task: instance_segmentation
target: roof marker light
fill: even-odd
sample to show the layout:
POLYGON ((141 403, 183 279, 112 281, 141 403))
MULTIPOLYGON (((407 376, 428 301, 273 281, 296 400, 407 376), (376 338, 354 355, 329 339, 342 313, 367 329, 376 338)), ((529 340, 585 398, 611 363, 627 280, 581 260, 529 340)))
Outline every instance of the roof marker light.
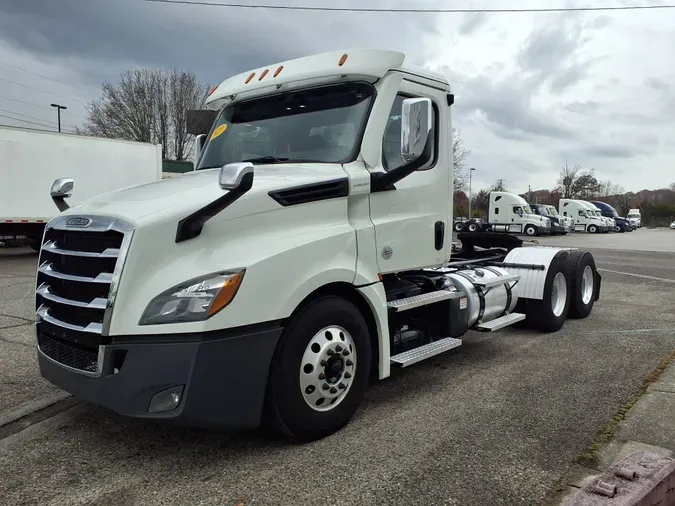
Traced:
POLYGON ((284 68, 283 66, 279 66, 276 70, 274 74, 273 73, 273 77, 277 77, 283 69, 284 68))
POLYGON ((265 69, 260 76, 258 80, 260 81, 268 74, 269 70, 267 69, 265 69))
POLYGON ((247 84, 254 78, 255 74, 255 72, 252 72, 248 77, 246 81, 245 80, 245 84, 247 84))
POLYGON ((212 94, 218 89, 219 85, 214 86, 209 92, 208 95, 209 96, 212 94))
POLYGON ((338 66, 342 66, 346 61, 348 57, 348 55, 347 54, 343 54, 339 61, 338 66))

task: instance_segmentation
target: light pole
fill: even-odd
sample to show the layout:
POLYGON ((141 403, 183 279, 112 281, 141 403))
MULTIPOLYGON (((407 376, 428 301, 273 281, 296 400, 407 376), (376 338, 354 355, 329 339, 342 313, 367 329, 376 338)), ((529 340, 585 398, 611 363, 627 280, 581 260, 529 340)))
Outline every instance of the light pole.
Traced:
POLYGON ((63 110, 67 109, 67 107, 62 105, 52 103, 51 106, 56 108, 57 109, 58 127, 58 131, 61 132, 61 111, 63 108, 63 110))
POLYGON ((472 172, 476 170, 475 168, 470 168, 469 175, 469 214, 468 218, 471 219, 471 203, 472 197, 471 199, 472 192, 471 194, 472 188, 472 172))

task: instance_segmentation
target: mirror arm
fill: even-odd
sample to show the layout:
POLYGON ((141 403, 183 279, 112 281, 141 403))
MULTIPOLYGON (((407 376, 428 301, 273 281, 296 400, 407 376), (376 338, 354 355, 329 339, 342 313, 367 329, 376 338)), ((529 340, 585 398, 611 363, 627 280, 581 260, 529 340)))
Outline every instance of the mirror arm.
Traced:
POLYGON ((66 202, 64 197, 56 197, 52 196, 52 199, 57 208, 58 208, 59 212, 63 212, 70 208, 70 205, 66 202))
POLYGON ((388 172, 383 172, 371 173, 370 177, 371 193, 382 191, 389 191, 395 189, 394 184, 409 175, 423 166, 431 160, 433 155, 432 150, 433 137, 428 135, 422 154, 416 159, 393 170, 388 172))

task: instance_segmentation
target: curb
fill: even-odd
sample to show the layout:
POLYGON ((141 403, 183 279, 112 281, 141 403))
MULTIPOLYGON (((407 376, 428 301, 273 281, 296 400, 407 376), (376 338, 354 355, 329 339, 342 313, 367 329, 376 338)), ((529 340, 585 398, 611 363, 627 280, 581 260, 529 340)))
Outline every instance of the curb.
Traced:
POLYGON ((20 419, 63 401, 71 397, 71 394, 63 391, 59 391, 52 394, 48 395, 26 402, 8 413, 0 416, 0 428, 4 427, 20 419))

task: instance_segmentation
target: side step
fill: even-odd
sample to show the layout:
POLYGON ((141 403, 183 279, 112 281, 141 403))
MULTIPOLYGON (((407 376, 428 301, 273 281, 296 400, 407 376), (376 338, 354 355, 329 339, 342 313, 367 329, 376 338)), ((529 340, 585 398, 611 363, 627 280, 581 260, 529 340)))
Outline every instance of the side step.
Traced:
POLYGON ((406 367, 439 354, 462 345, 462 340, 454 338, 444 338, 439 340, 411 350, 395 355, 390 358, 391 363, 397 364, 402 367, 406 367))
POLYGON ((448 290, 440 290, 432 292, 391 301, 387 303, 388 308, 392 309, 398 312, 407 310, 456 297, 456 292, 452 292, 448 290))
POLYGON ((520 313, 510 313, 499 318, 492 320, 488 322, 479 324, 474 329, 485 332, 490 332, 498 330, 521 321, 525 319, 527 315, 520 313))

